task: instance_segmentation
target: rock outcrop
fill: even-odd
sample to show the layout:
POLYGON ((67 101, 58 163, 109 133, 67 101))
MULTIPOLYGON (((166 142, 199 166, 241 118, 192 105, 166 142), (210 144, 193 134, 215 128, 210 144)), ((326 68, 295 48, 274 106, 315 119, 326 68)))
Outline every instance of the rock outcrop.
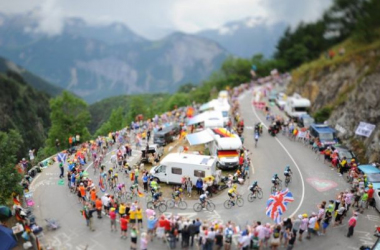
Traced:
POLYGON ((380 161, 380 62, 380 50, 376 49, 372 49, 337 59, 318 67, 315 66, 308 69, 296 70, 293 73, 293 79, 288 88, 288 93, 297 92, 303 96, 308 98, 312 101, 311 114, 315 113, 324 108, 332 111, 327 123, 336 128, 339 136, 344 144, 353 149, 358 155, 361 161, 366 161, 371 162, 376 161, 380 161), (361 136, 354 134, 360 122, 364 122, 376 125, 376 127, 369 137, 361 136))

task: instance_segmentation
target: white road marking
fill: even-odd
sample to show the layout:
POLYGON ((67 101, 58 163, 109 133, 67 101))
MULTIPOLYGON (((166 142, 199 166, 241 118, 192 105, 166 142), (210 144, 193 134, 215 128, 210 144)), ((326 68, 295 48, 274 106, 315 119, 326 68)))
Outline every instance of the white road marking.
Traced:
MULTIPOLYGON (((295 216, 301 207, 304 200, 305 192, 305 185, 304 181, 303 176, 298 165, 292 156, 289 152, 281 142, 278 138, 274 137, 279 144, 284 150, 292 161, 296 167, 298 171, 301 178, 302 190, 301 200, 297 208, 296 209, 289 217, 291 217, 295 216)), ((263 125, 267 130, 268 128, 260 118, 251 104, 253 103, 253 99, 252 99, 250 104, 253 112, 257 118, 263 125)))

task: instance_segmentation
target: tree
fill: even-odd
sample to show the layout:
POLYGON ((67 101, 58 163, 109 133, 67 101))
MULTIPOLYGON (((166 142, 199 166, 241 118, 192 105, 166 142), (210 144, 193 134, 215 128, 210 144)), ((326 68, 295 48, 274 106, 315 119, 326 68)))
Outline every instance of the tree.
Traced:
POLYGON ((181 107, 189 105, 191 102, 189 98, 189 95, 184 93, 177 93, 173 95, 169 98, 169 99, 166 104, 166 109, 167 111, 172 110, 176 107, 181 107))
POLYGON ((87 104, 81 99, 76 97, 72 94, 66 91, 64 91, 61 95, 53 99, 51 99, 50 104, 51 112, 50 117, 52 126, 51 127, 48 134, 46 153, 53 154, 56 152, 55 147, 55 141, 57 138, 60 142, 62 148, 68 146, 68 139, 70 136, 74 136, 78 134, 81 136, 81 141, 84 141, 90 139, 90 134, 87 127, 90 121, 91 117, 88 108, 87 104))
POLYGON ((113 110, 108 121, 104 123, 103 124, 96 132, 95 134, 96 136, 101 135, 105 135, 109 133, 110 132, 122 129, 125 125, 126 127, 126 121, 123 112, 123 108, 121 107, 118 108, 113 110))
POLYGON ((13 192, 20 194, 22 190, 21 186, 19 184, 22 178, 22 177, 17 171, 15 167, 17 160, 16 155, 19 149, 23 142, 21 135, 15 130, 10 130, 9 133, 0 132, 0 178, 0 204, 5 204, 10 199, 13 192))
POLYGON ((130 122, 135 120, 136 116, 142 114, 142 115, 146 115, 147 113, 147 108, 145 104, 144 100, 142 96, 131 96, 130 105, 130 107, 128 113, 128 121, 130 122))
POLYGON ((197 85, 191 83, 187 83, 185 84, 180 86, 177 91, 179 93, 188 93, 196 89, 197 85))

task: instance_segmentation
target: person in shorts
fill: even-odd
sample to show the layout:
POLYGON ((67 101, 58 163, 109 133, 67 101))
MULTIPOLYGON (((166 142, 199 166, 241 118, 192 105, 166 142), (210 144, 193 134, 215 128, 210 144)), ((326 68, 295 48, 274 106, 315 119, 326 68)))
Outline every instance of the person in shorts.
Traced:
POLYGON ((128 225, 128 221, 126 217, 126 215, 123 215, 120 219, 121 236, 121 238, 125 238, 123 239, 127 238, 127 231, 128 225))

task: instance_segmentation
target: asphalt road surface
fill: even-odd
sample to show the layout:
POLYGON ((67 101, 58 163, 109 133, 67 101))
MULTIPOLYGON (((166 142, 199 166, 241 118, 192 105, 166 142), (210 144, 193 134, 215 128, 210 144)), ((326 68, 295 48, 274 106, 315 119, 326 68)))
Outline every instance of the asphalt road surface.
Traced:
MULTIPOLYGON (((313 152, 301 143, 290 141, 287 137, 279 135, 275 138, 269 135, 265 128, 263 135, 259 140, 257 148, 254 147, 253 132, 254 124, 260 121, 268 125, 262 112, 254 108, 252 104, 252 93, 248 91, 240 97, 241 114, 245 121, 244 144, 252 153, 251 157, 253 166, 250 172, 250 178, 244 185, 240 185, 238 189, 243 196, 245 203, 243 207, 234 207, 228 210, 224 208, 223 203, 228 197, 226 191, 212 199, 216 206, 216 211, 195 213, 192 207, 195 201, 188 201, 188 210, 171 209, 166 212, 185 216, 191 219, 196 218, 222 222, 233 221, 242 227, 253 221, 272 222, 265 214, 266 202, 270 193, 272 175, 276 173, 284 180, 283 172, 286 165, 290 165, 293 172, 293 178, 288 188, 292 193, 295 201, 289 204, 288 208, 283 217, 289 217, 304 213, 318 212, 317 206, 321 201, 335 199, 337 192, 346 190, 349 186, 336 172, 319 160, 313 152), (248 187, 253 180, 257 180, 264 193, 263 199, 258 199, 251 203, 247 201, 248 187)), ((42 241, 57 249, 92 249, 125 249, 130 247, 130 239, 121 239, 119 234, 111 232, 109 219, 105 217, 101 219, 94 218, 96 232, 91 232, 86 226, 85 220, 79 212, 82 207, 78 202, 77 196, 69 192, 65 178, 65 185, 58 185, 59 167, 55 164, 43 171, 32 183, 31 189, 34 193, 35 206, 34 212, 40 225, 44 225, 43 218, 53 218, 59 220, 61 228, 56 231, 45 231, 42 241)), ((353 237, 347 239, 347 218, 342 225, 334 228, 328 227, 326 236, 316 236, 311 239, 296 243, 295 249, 358 249, 362 245, 372 245, 376 239, 372 236, 375 226, 380 223, 380 217, 377 211, 369 208, 363 215, 359 215, 358 223, 353 237)), ((156 240, 149 244, 149 249, 169 249, 160 241, 156 240)), ((138 160, 140 152, 134 148, 132 163, 138 160)), ((98 177, 94 178, 91 163, 87 163, 91 177, 97 182, 98 177)), ((105 162, 110 166, 110 154, 106 157, 105 162)), ((145 204, 144 197, 141 203, 145 204)), ((274 108, 277 113, 281 112, 274 108)))

